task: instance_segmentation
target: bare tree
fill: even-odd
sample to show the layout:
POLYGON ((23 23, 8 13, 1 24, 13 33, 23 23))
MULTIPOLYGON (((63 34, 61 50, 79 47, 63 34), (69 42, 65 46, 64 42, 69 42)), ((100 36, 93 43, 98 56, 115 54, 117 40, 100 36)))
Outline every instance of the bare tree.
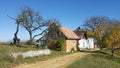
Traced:
POLYGON ((20 22, 22 22, 22 18, 21 20, 19 15, 18 14, 17 19, 14 18, 9 16, 7 16, 15 21, 17 26, 16 25, 16 30, 14 34, 13 43, 14 45, 19 46, 20 46, 20 40, 17 36, 17 35, 19 31, 20 22))
POLYGON ((97 43, 100 47, 102 50, 102 38, 106 29, 108 21, 109 22, 110 21, 108 17, 100 16, 96 16, 92 17, 85 22, 84 25, 88 32, 88 34, 92 35, 92 36, 96 41, 97 39, 97 43))
POLYGON ((18 15, 20 15, 20 19, 24 20, 20 23, 21 26, 25 28, 28 32, 30 37, 29 41, 31 45, 33 42, 34 38, 40 35, 41 35, 41 33, 39 34, 33 35, 33 31, 34 32, 38 30, 42 28, 40 27, 43 27, 47 25, 47 23, 45 22, 43 22, 43 20, 39 13, 40 12, 36 12, 32 9, 28 7, 26 7, 22 9, 20 14, 18 15))

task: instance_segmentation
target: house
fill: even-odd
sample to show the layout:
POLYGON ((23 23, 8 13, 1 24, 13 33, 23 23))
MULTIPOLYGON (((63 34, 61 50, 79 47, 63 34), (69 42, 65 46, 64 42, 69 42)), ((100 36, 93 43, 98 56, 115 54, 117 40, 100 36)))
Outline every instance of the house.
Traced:
POLYGON ((71 30, 65 27, 61 26, 60 29, 60 30, 64 35, 66 40, 65 43, 65 50, 66 52, 70 52, 72 50, 76 51, 78 47, 78 42, 77 42, 79 39, 79 37, 71 30))
POLYGON ((39 43, 37 45, 37 46, 41 46, 42 48, 46 46, 46 40, 45 36, 43 36, 35 42, 39 43))
POLYGON ((74 29, 75 34, 79 37, 80 40, 78 42, 78 47, 80 50, 93 49, 97 47, 94 45, 94 38, 88 38, 86 34, 87 32, 81 29, 80 28, 79 26, 75 31, 74 29))
POLYGON ((69 52, 73 50, 76 51, 78 46, 78 42, 76 42, 80 39, 79 38, 73 31, 68 28, 61 26, 59 27, 59 31, 52 32, 54 33, 52 35, 48 35, 53 37, 53 38, 48 45, 48 48, 51 49, 56 49, 58 45, 57 43, 57 39, 61 38, 65 39, 65 44, 63 48, 64 51, 69 52))

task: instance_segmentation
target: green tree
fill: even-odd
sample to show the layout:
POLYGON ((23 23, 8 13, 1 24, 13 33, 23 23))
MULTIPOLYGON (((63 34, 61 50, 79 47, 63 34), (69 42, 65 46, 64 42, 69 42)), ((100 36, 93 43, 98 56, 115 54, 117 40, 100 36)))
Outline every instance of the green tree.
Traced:
POLYGON ((58 46, 57 50, 59 50, 63 51, 65 47, 65 39, 63 38, 59 38, 58 41, 58 45, 56 46, 58 46))
POLYGON ((26 7, 22 9, 19 15, 19 18, 23 20, 20 24, 22 27, 26 29, 29 34, 30 39, 29 40, 30 44, 32 44, 35 37, 39 36, 40 35, 41 35, 41 33, 39 34, 35 34, 33 35, 34 32, 40 29, 48 24, 49 23, 44 22, 42 18, 39 13, 40 12, 36 12, 32 9, 28 7, 26 7))

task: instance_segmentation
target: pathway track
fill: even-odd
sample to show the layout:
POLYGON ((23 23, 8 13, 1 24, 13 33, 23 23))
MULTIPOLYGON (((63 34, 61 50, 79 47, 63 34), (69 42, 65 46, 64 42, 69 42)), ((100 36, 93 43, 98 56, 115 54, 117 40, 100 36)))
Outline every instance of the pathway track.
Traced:
POLYGON ((55 58, 44 61, 39 61, 35 63, 29 64, 22 64, 18 66, 14 67, 17 68, 64 68, 69 65, 71 64, 75 61, 82 58, 83 57, 89 54, 90 53, 86 53, 82 52, 83 53, 79 52, 77 53, 70 54, 68 55, 62 56, 55 58))

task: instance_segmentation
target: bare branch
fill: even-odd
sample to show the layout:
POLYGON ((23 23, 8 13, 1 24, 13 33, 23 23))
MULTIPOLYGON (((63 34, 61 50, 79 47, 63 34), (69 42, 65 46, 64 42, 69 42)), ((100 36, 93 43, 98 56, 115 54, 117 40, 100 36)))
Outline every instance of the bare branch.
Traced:
POLYGON ((33 39, 36 37, 41 35, 45 33, 45 31, 46 33, 48 29, 44 29, 46 30, 42 31, 42 33, 38 34, 33 36, 33 39))
POLYGON ((14 18, 8 15, 7 15, 9 18, 14 20, 16 21, 18 20, 14 18))

